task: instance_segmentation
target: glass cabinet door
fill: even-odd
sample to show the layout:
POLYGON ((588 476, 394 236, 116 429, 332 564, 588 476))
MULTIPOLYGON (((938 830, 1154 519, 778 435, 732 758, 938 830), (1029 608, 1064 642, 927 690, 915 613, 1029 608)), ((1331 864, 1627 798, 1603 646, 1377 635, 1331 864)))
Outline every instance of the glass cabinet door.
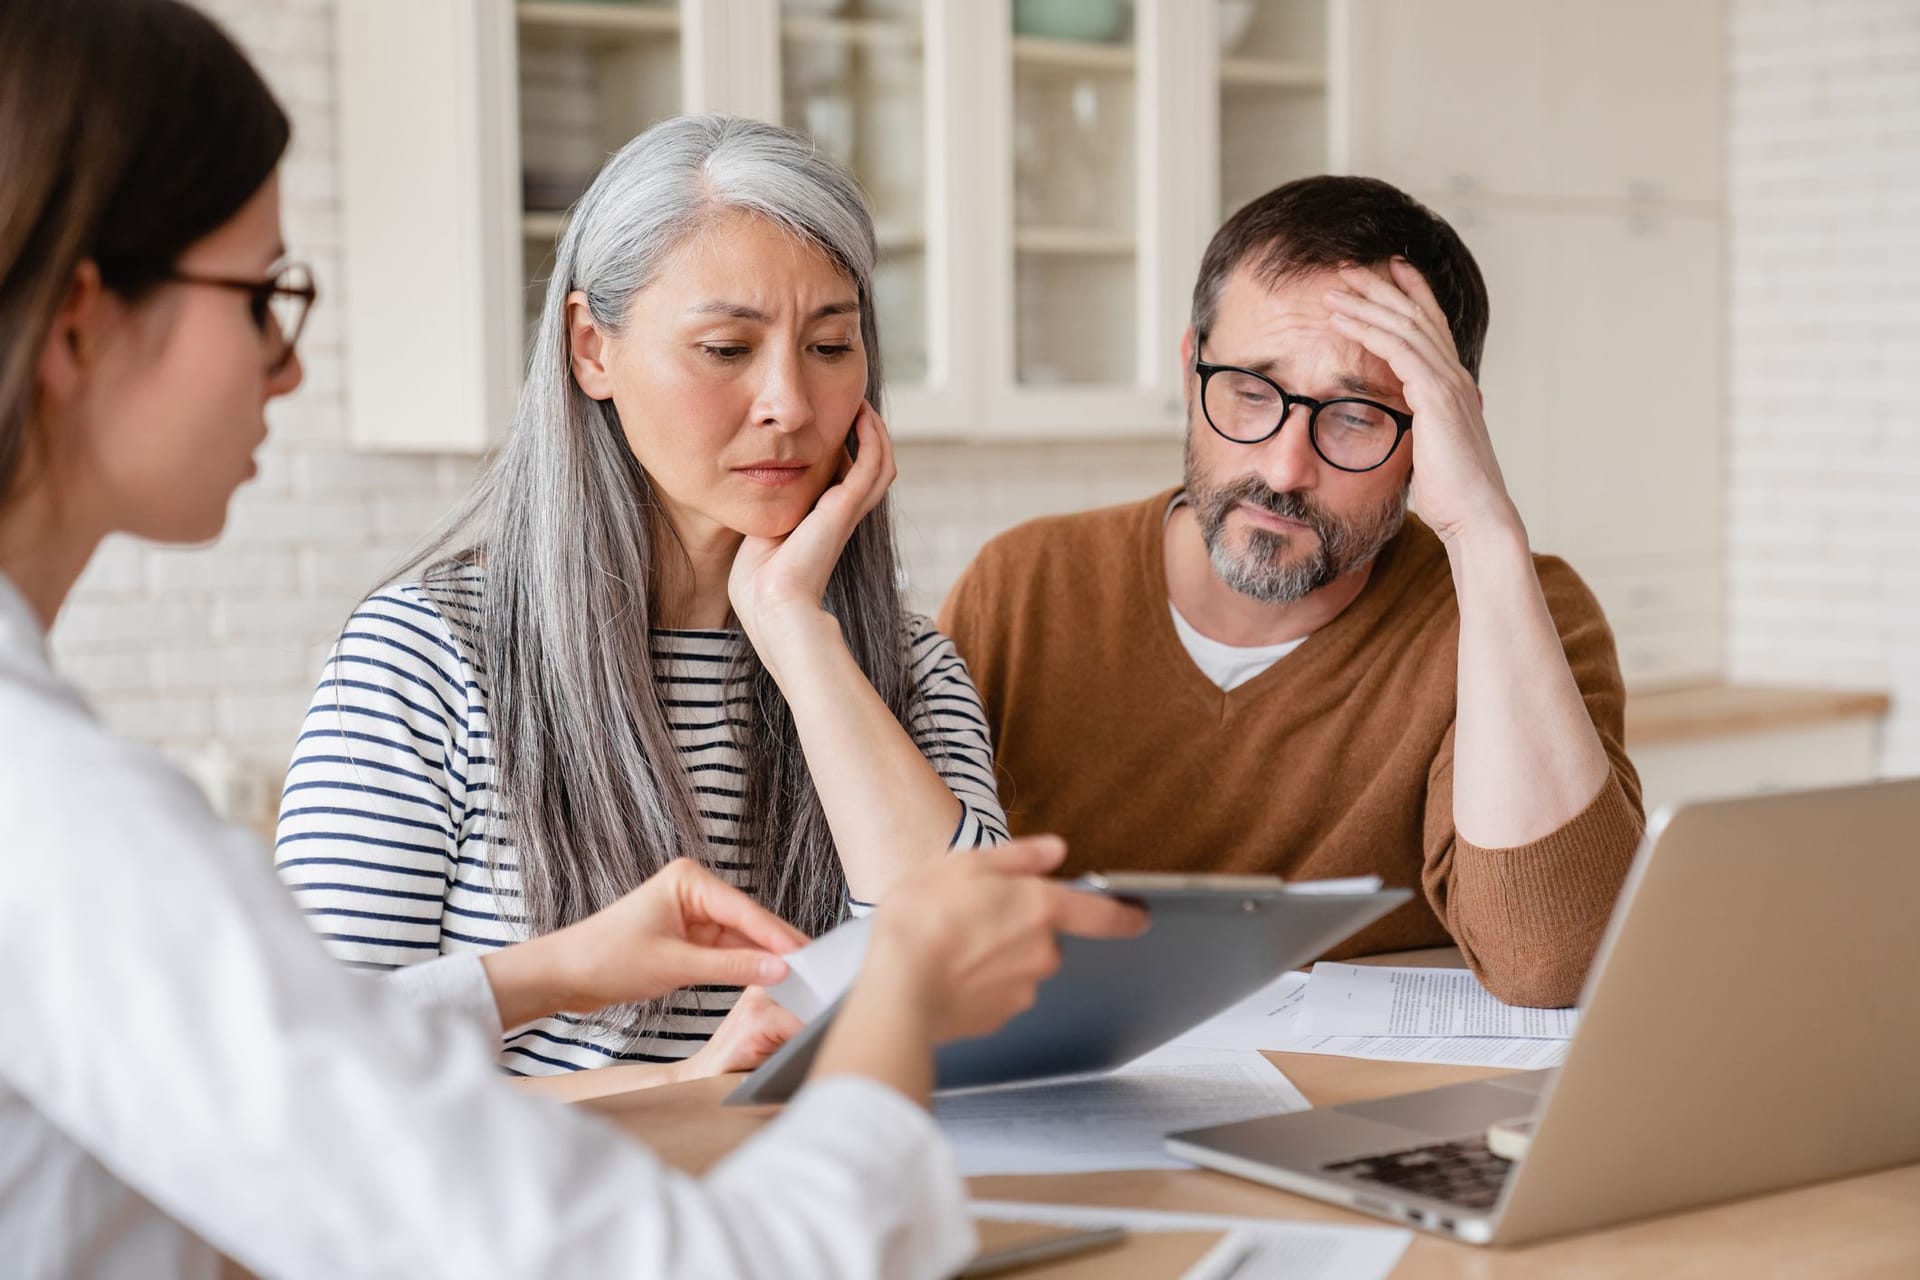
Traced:
POLYGON ((568 210, 584 192, 608 156, 650 126, 682 110, 681 60, 682 18, 676 0, 520 0, 517 5, 522 231, 527 275, 526 315, 529 326, 538 315, 553 264, 553 249, 568 210))
POLYGON ((869 198, 875 222, 878 256, 874 286, 878 327, 883 337, 882 355, 890 386, 926 383, 930 375, 928 178, 922 0, 780 0, 781 122, 812 137, 821 150, 853 174, 869 198))
POLYGON ((1119 0, 1012 0, 1011 148, 1013 239, 1014 382, 1018 387, 1131 385, 1137 375, 1138 274, 1140 266, 1136 129, 1138 62, 1135 51, 1132 4, 1119 0))
POLYGON ((1328 171, 1328 0, 1217 0, 1216 29, 1219 48, 1219 215, 1222 220, 1254 198, 1292 179, 1328 171))

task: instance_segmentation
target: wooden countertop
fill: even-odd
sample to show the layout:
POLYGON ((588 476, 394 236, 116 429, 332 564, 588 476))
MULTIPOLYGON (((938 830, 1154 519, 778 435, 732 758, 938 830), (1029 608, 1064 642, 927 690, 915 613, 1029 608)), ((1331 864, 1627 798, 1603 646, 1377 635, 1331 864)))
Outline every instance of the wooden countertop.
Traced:
POLYGON ((1715 683, 1628 694, 1626 713, 1627 745, 1631 748, 1722 736, 1756 733, 1884 716, 1892 705, 1888 694, 1875 691, 1799 688, 1715 683))

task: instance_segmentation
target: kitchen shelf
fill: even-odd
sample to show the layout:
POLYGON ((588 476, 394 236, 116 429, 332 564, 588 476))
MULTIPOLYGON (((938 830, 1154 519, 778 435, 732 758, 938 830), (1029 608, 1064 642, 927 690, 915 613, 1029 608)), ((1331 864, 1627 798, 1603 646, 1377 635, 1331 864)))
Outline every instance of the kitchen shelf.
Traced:
POLYGON ((918 26, 894 20, 791 17, 781 21, 781 35, 784 40, 794 42, 855 45, 893 49, 911 50, 920 48, 922 37, 918 26))
POLYGON ((522 216, 522 232, 525 239, 547 242, 556 240, 564 229, 568 218, 567 213, 560 211, 538 211, 528 210, 522 216))
POLYGON ((1248 58, 1230 58, 1221 60, 1219 71, 1221 84, 1226 88, 1272 88, 1320 91, 1327 87, 1327 76, 1324 68, 1314 64, 1283 60, 1248 58))
POLYGON ((881 254, 914 252, 924 250, 926 246, 926 236, 919 230, 912 227, 894 224, 878 223, 875 227, 876 248, 881 254))
POLYGON ((518 20, 522 27, 562 29, 601 33, 676 34, 681 30, 681 15, 678 6, 621 5, 569 2, 562 0, 524 0, 515 7, 518 20))
POLYGON ((1135 70, 1137 61, 1134 49, 1129 45, 1097 43, 1017 35, 1010 41, 1015 62, 1025 65, 1067 70, 1131 73, 1135 70))
POLYGON ((1016 229, 1014 243, 1016 252, 1047 255, 1100 257, 1131 256, 1137 252, 1137 240, 1129 233, 1071 227, 1032 226, 1016 229))

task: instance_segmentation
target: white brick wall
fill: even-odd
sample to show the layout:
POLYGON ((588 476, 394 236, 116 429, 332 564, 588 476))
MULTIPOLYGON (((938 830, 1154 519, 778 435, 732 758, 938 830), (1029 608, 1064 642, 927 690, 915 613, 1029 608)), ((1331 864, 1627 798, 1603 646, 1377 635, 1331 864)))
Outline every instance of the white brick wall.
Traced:
MULTIPOLYGON (((300 392, 270 409, 273 438, 260 455, 261 476, 239 495, 226 534, 213 549, 160 549, 117 539, 105 547, 67 605, 53 638, 57 658, 115 730, 150 741, 188 764, 219 742, 242 761, 259 806, 270 805, 323 654, 350 609, 452 504, 477 474, 478 461, 467 457, 389 457, 348 451, 339 311, 324 300, 329 281, 339 281, 340 234, 334 145, 330 0, 200 0, 253 54, 294 118, 295 138, 282 178, 289 245, 314 265, 324 294, 301 343, 308 377, 300 392)), ((930 610, 987 536, 1023 518, 1136 497, 1178 479, 1178 449, 1169 444, 975 448, 905 444, 900 448, 902 533, 916 604, 930 610)))
POLYGON ((1897 701, 1883 749, 1887 772, 1920 773, 1920 324, 1920 6, 1906 0, 1734 0, 1730 8, 1730 235, 1729 668, 1736 678, 1890 688, 1897 701))

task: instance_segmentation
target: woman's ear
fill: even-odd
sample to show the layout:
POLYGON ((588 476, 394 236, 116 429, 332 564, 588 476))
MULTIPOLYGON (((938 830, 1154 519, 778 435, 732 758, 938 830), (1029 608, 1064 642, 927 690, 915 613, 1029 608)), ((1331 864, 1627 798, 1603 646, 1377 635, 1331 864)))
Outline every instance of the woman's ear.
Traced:
POLYGON ((40 394, 57 404, 77 398, 87 373, 97 361, 104 337, 101 328, 106 319, 105 289, 96 263, 85 259, 77 267, 51 326, 37 362, 37 378, 40 394))
POLYGON ((613 387, 608 366, 609 340, 592 316, 587 297, 583 291, 575 290, 568 295, 565 306, 565 321, 569 339, 571 370, 575 380, 585 394, 596 400, 612 399, 613 387))

